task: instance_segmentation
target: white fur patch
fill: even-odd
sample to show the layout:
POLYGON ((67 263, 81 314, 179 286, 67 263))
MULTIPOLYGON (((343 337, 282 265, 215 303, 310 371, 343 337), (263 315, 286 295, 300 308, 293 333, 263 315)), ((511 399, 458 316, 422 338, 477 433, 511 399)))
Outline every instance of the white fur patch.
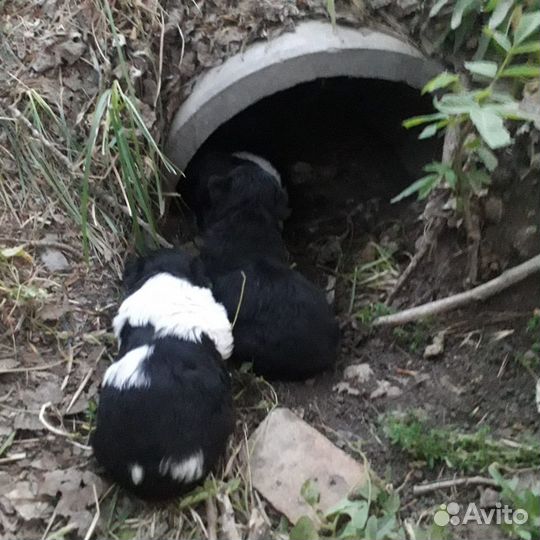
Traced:
POLYGON ((274 177, 279 186, 282 186, 281 176, 275 167, 267 160, 261 157, 251 153, 242 151, 234 153, 233 156, 244 160, 250 161, 256 164, 269 174, 274 177))
POLYGON ((159 466, 159 471, 162 476, 169 474, 173 480, 186 483, 192 482, 201 478, 203 472, 204 458, 201 450, 200 450, 188 458, 181 461, 175 461, 170 458, 162 459, 159 466))
POLYGON ((105 373, 103 381, 103 386, 113 386, 120 390, 130 388, 142 388, 150 386, 150 380, 144 372, 142 364, 145 360, 151 356, 154 350, 153 346, 144 345, 129 351, 121 358, 112 364, 105 373))
POLYGON ((135 464, 131 466, 130 471, 132 481, 134 485, 137 485, 141 483, 144 477, 144 470, 141 465, 137 464, 135 464))
POLYGON ((172 336, 196 343, 201 342, 203 332, 211 339, 224 360, 231 356, 233 348, 232 328, 225 309, 222 305, 216 302, 210 289, 192 285, 189 281, 162 272, 150 278, 137 290, 123 301, 113 322, 113 326, 116 337, 120 338, 121 331, 127 321, 131 326, 143 326, 150 324, 155 328, 157 337, 172 336))

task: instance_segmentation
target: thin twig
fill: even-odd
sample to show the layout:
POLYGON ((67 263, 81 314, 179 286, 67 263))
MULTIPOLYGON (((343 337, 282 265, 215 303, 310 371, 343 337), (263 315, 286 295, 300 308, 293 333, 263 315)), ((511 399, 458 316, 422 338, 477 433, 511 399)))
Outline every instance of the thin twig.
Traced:
POLYGON ((69 442, 75 446, 84 450, 90 451, 91 447, 77 442, 73 440, 73 435, 65 430, 58 428, 54 426, 48 422, 45 416, 48 409, 52 406, 52 402, 48 402, 43 404, 40 410, 38 418, 41 423, 47 430, 56 435, 66 438, 69 442))
POLYGON ((46 370, 57 366, 64 363, 66 360, 61 360, 56 362, 40 366, 25 367, 5 369, 0 369, 0 374, 17 373, 46 370))
POLYGON ((9 463, 15 462, 26 458, 27 455, 26 452, 22 452, 14 454, 4 457, 6 458, 0 458, 0 465, 4 464, 9 463))
POLYGON ((92 484, 93 493, 96 507, 96 512, 94 516, 86 534, 83 540, 90 540, 93 534, 99 520, 100 516, 100 508, 99 499, 97 495, 97 491, 95 485, 96 484, 92 484))
POLYGON ((475 485, 483 485, 497 487, 498 485, 496 481, 490 478, 477 476, 472 477, 461 478, 439 481, 431 483, 423 484, 413 486, 413 495, 418 496, 437 490, 460 486, 475 485))
POLYGON ((69 245, 62 242, 49 240, 22 240, 14 238, 6 237, 1 237, 0 241, 5 242, 10 242, 14 243, 19 244, 24 248, 29 247, 39 248, 40 247, 49 247, 58 249, 67 252, 77 258, 80 258, 81 254, 79 250, 76 249, 69 245))
POLYGON ((455 295, 401 311, 397 313, 376 318, 373 322, 373 326, 391 326, 400 325, 415 321, 463 307, 478 301, 483 301, 536 273, 540 271, 540 254, 527 261, 504 272, 500 276, 470 290, 455 295))
POLYGON ((206 512, 207 524, 208 540, 217 540, 217 511, 214 498, 209 496, 206 500, 206 512))

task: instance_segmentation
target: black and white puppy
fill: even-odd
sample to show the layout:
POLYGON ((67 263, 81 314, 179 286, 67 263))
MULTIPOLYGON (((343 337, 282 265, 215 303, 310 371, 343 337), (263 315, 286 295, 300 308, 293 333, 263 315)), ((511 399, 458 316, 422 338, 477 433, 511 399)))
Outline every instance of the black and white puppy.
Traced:
POLYGON ((176 250, 161 250, 127 264, 123 278, 127 294, 112 325, 120 346, 118 357, 104 374, 97 415, 97 426, 91 442, 97 460, 118 483, 143 498, 162 499, 178 495, 203 478, 213 467, 224 451, 234 424, 230 378, 223 361, 231 356, 233 348, 232 329, 224 307, 215 301, 204 274, 201 261, 176 250))
POLYGON ((198 200, 202 202, 195 210, 203 227, 203 248, 201 254, 208 274, 212 280, 215 298, 224 305, 232 321, 238 313, 233 331, 235 343, 234 359, 239 362, 252 362, 254 372, 269 379, 296 380, 306 379, 332 366, 336 361, 339 337, 338 325, 322 291, 297 272, 290 269, 287 261, 288 257, 281 231, 283 221, 289 214, 287 195, 281 184, 279 175, 270 163, 257 156, 242 153, 230 156, 210 155, 207 163, 198 165, 198 177, 188 177, 188 181, 198 183, 200 192, 198 200))

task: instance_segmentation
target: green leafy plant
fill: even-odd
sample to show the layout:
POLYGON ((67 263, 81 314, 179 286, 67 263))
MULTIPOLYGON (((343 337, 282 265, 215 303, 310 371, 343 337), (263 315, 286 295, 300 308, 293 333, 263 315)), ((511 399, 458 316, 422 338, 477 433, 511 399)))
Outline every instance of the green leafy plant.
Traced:
MULTIPOLYGON (((444 71, 424 86, 423 93, 436 93, 433 102, 436 113, 406 119, 403 124, 407 128, 423 126, 419 139, 425 139, 444 133, 450 136, 454 150, 448 152, 442 162, 434 162, 425 166, 426 174, 392 199, 393 203, 416 193, 420 199, 427 197, 436 187, 444 186, 453 192, 457 212, 463 216, 470 244, 469 281, 476 281, 477 269, 477 253, 480 241, 479 225, 474 216, 476 199, 485 192, 491 181, 491 174, 499 164, 495 150, 512 145, 512 137, 506 121, 528 122, 532 117, 520 109, 519 96, 525 83, 540 76, 540 11, 533 10, 530 4, 516 1, 492 0, 482 2, 478 0, 458 0, 454 5, 451 18, 451 28, 458 29, 467 13, 478 12, 491 14, 480 31, 485 45, 477 54, 475 60, 463 63, 468 77, 444 71)), ((433 9, 448 4, 439 1, 433 9)))
POLYGON ((420 321, 416 323, 412 323, 399 327, 394 328, 392 333, 400 345, 405 347, 412 353, 421 353, 428 343, 430 334, 430 329, 428 324, 424 321, 420 321))
POLYGON ((496 482, 501 489, 501 496, 503 501, 511 506, 514 510, 521 509, 527 512, 527 520, 523 523, 516 523, 514 519, 509 523, 502 523, 501 527, 513 536, 525 540, 532 540, 536 538, 540 529, 540 487, 538 484, 530 488, 527 488, 520 484, 520 479, 516 476, 510 479, 504 478, 500 472, 497 464, 492 464, 488 469, 491 476, 496 482))
POLYGON ((410 413, 404 416, 389 415, 384 418, 384 431, 392 444, 404 450, 414 459, 425 461, 430 468, 444 463, 451 468, 468 472, 485 470, 494 462, 502 463, 509 467, 528 467, 540 465, 540 446, 537 442, 517 443, 508 444, 503 440, 499 440, 490 436, 488 429, 484 428, 472 433, 464 433, 455 428, 449 427, 440 428, 436 427, 430 427, 425 420, 415 413, 410 413))
MULTIPOLYGON (((380 480, 369 475, 366 484, 358 489, 350 496, 342 500, 325 512, 318 509, 319 493, 315 483, 308 480, 302 488, 301 494, 309 505, 315 510, 316 518, 302 516, 291 529, 289 535, 289 540, 315 540, 321 538, 380 540, 400 540, 407 537, 399 514, 401 506, 401 501, 398 494, 386 488, 380 480)), ((444 538, 444 531, 435 525, 429 529, 421 529, 410 525, 409 529, 413 531, 417 538, 429 538, 433 540, 444 538)))

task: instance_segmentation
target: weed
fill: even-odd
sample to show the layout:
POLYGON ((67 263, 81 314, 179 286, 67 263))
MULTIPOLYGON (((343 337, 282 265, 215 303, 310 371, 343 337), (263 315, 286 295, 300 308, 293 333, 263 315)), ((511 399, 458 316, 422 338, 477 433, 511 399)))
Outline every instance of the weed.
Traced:
MULTIPOLYGON (((511 145, 513 140, 504 122, 508 120, 528 122, 532 117, 520 109, 518 97, 525 84, 540 76, 540 42, 537 37, 540 27, 540 11, 536 11, 533 3, 525 3, 514 0, 499 2, 491 0, 465 0, 456 2, 451 13, 451 26, 453 30, 464 29, 463 39, 473 28, 465 26, 474 22, 479 14, 489 14, 489 18, 481 28, 482 44, 473 61, 465 62, 464 66, 473 82, 473 89, 456 74, 443 72, 425 86, 422 92, 438 92, 433 102, 436 113, 410 118, 403 123, 406 128, 425 126, 419 135, 420 139, 430 138, 440 133, 450 132, 456 142, 455 151, 442 162, 434 162, 425 166, 426 175, 413 183, 392 200, 396 202, 412 194, 417 194, 420 199, 427 197, 436 187, 443 186, 451 190, 455 199, 457 211, 463 216, 471 248, 469 252, 469 281, 476 282, 480 233, 475 217, 475 200, 484 193, 491 181, 491 174, 498 165, 498 159, 493 151, 511 145), (507 80, 513 81, 513 87, 507 84, 507 80)), ((441 0, 433 8, 434 15, 449 2, 441 0)))
POLYGON ((390 314, 396 310, 388 306, 383 303, 373 303, 365 306, 358 310, 355 314, 355 318, 359 320, 363 324, 369 325, 374 320, 378 317, 390 314))
MULTIPOLYGON (((316 513, 317 520, 306 516, 301 517, 290 531, 289 540, 313 540, 321 538, 353 539, 360 538, 367 540, 389 540, 405 538, 411 536, 405 533, 405 526, 399 515, 401 508, 401 502, 399 494, 390 490, 384 486, 382 482, 368 471, 368 480, 365 485, 355 490, 353 494, 339 502, 327 511, 323 512, 318 508, 319 496, 317 488, 314 483, 308 480, 302 488, 301 495, 316 513)), ((444 530, 435 525, 428 530, 408 525, 408 530, 413 533, 415 538, 429 538, 433 540, 444 538, 444 530)))
POLYGON ((463 433, 456 428, 448 427, 440 428, 431 426, 416 413, 409 413, 405 416, 391 415, 385 416, 383 429, 392 444, 404 450, 414 459, 425 461, 430 469, 440 464, 444 464, 450 468, 461 470, 466 472, 485 470, 493 463, 497 462, 513 468, 536 466, 540 465, 540 444, 534 441, 526 443, 517 443, 498 440, 490 436, 488 428, 483 428, 473 433, 463 433))
POLYGON ((496 464, 489 466, 489 473, 501 489, 502 500, 514 509, 521 509, 527 512, 527 518, 524 523, 516 523, 515 519, 508 523, 502 523, 501 527, 513 537, 520 538, 524 540, 532 540, 537 537, 540 526, 540 486, 536 485, 531 488, 527 488, 520 484, 520 479, 516 476, 510 479, 505 479, 500 473, 496 464))
POLYGON ((412 353, 419 353, 423 351, 429 342, 430 329, 428 323, 421 321, 423 322, 412 323, 399 327, 394 328, 392 333, 394 337, 401 346, 408 349, 412 353))

